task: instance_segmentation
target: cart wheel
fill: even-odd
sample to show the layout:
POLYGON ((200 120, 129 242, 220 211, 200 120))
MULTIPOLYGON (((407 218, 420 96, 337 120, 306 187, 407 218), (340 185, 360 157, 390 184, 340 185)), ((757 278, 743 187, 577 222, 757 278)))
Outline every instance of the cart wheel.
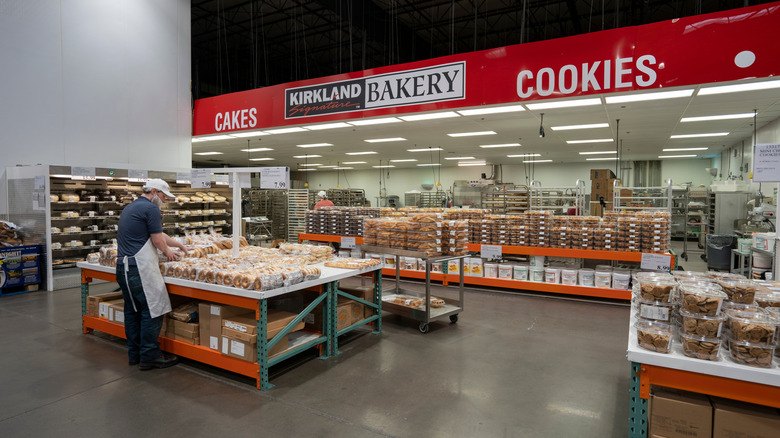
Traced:
POLYGON ((429 324, 427 323, 421 322, 418 327, 420 332, 424 334, 429 332, 429 324))
POLYGON ((452 324, 453 323, 457 323, 458 319, 458 315, 456 314, 452 315, 450 315, 449 318, 452 324))

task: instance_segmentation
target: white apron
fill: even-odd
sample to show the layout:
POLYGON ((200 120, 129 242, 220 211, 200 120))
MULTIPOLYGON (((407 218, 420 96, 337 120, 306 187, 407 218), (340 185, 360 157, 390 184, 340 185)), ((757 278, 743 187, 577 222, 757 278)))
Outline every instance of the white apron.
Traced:
MULTIPOLYGON (((138 269, 142 285, 149 309, 151 318, 155 318, 161 316, 171 311, 171 305, 166 286, 159 268, 159 264, 157 252, 150 238, 146 243, 132 258, 134 258, 138 269)), ((128 259, 132 257, 125 256, 123 260, 126 282, 128 277, 129 265, 128 259)), ((138 311, 133 299, 132 303, 135 310, 138 311)), ((130 290, 129 283, 127 284, 128 290, 130 290)))

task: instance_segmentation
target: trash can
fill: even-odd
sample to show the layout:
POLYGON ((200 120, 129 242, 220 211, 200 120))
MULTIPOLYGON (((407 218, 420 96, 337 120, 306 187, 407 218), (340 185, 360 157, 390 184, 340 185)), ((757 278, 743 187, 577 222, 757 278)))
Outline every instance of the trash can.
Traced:
POLYGON ((726 270, 730 270, 731 266, 731 249, 736 247, 737 237, 734 235, 723 234, 719 235, 707 235, 706 245, 708 269, 726 270))

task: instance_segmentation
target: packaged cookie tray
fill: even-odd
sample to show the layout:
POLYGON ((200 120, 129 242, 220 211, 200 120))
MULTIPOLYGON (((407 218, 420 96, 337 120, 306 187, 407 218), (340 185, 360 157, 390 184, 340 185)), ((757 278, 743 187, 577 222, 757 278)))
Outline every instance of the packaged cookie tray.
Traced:
POLYGON ((738 303, 750 304, 754 302, 756 293, 758 289, 758 284, 753 281, 742 279, 717 278, 714 282, 719 285, 728 296, 730 301, 738 303))
POLYGON ((703 360, 715 361, 719 360, 719 354, 721 343, 721 339, 688 334, 683 333, 680 336, 683 354, 688 357, 703 360))
POLYGON ((673 336, 674 332, 673 328, 670 324, 641 320, 634 324, 636 331, 638 345, 644 349, 660 353, 669 353, 671 350, 673 336))
POLYGON ((729 353, 732 360, 738 363, 757 367, 770 368, 772 365, 772 360, 776 347, 774 344, 760 344, 741 341, 730 338, 728 340, 729 353))
POLYGON ((756 311, 730 309, 726 311, 727 323, 731 338, 737 341, 742 341, 754 343, 772 343, 776 341, 776 334, 778 326, 780 322, 767 312, 760 309, 756 311))
POLYGON ((697 315, 684 310, 680 310, 680 326, 683 334, 694 336, 713 338, 719 338, 722 334, 726 319, 726 316, 723 314, 715 316, 697 315))
POLYGON ((709 316, 714 316, 719 315, 722 309, 723 301, 728 297, 725 293, 714 288, 701 287, 682 285, 679 288, 682 309, 690 313, 709 316))

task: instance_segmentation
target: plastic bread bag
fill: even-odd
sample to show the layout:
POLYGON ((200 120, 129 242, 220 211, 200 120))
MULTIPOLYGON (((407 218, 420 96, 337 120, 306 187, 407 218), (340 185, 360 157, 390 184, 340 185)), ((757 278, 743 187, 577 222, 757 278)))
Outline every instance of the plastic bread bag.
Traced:
POLYGON ((288 286, 296 284, 302 282, 304 278, 302 271, 295 269, 289 269, 282 272, 283 282, 284 286, 288 286))

